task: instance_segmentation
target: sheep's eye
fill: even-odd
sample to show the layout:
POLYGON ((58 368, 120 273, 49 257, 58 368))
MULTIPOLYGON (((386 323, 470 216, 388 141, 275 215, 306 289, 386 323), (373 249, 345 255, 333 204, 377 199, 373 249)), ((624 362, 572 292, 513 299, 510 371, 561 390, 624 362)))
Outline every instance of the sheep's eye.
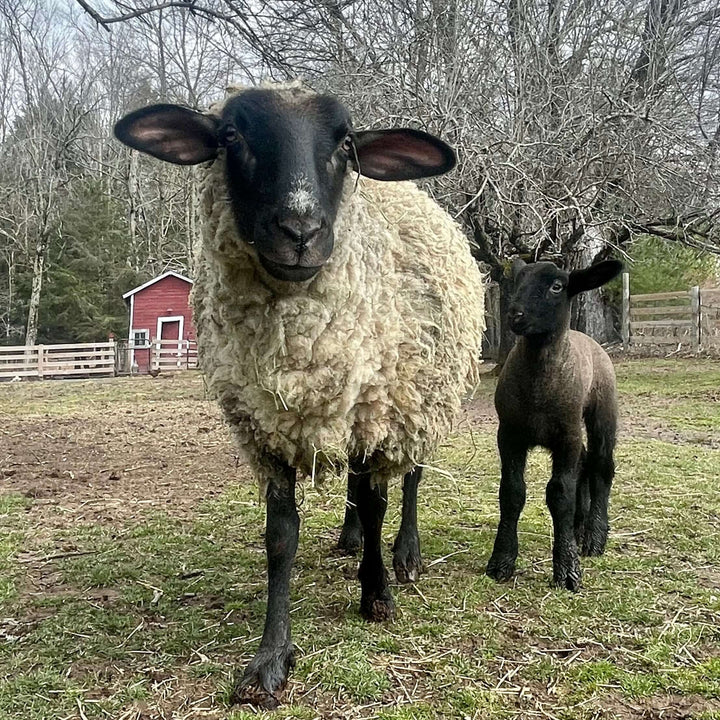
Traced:
POLYGON ((227 126, 223 131, 221 140, 224 145, 229 145, 237 141, 239 137, 238 130, 233 126, 227 126))
POLYGON ((558 294, 563 291, 564 287, 563 283, 559 280, 555 280, 552 284, 550 288, 551 292, 555 294, 558 294))

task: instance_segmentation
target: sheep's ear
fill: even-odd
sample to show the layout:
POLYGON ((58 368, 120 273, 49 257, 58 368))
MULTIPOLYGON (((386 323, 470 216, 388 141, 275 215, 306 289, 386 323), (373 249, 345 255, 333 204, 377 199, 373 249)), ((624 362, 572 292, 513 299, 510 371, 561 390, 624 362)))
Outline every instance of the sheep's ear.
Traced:
POLYGON ((185 107, 169 104, 158 104, 137 110, 120 119, 114 127, 114 133, 117 139, 132 148, 143 152, 165 161, 182 165, 193 165, 215 158, 218 150, 217 129, 217 121, 211 117, 185 107))
POLYGON ((433 176, 446 173, 456 165, 456 157, 452 148, 440 139, 424 132, 412 129, 392 129, 390 130, 367 131, 355 133, 353 137, 355 152, 351 152, 351 159, 355 170, 364 176, 378 180, 391 181, 415 179, 433 176))
POLYGON ((615 260, 607 260, 582 270, 578 270, 570 272, 567 293, 571 297, 581 292, 591 290, 599 287, 605 284, 614 278, 622 271, 623 267, 622 262, 615 260))

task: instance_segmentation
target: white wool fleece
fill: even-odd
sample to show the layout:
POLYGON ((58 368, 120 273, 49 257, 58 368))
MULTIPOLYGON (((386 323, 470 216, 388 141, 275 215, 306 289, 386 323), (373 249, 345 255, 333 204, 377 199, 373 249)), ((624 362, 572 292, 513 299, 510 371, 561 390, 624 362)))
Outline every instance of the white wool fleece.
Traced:
POLYGON ((264 487, 279 458, 308 475, 344 466, 350 456, 369 459, 380 480, 400 476, 428 457, 440 439, 448 433, 461 402, 476 381, 484 319, 484 282, 460 228, 428 195, 409 182, 375 182, 348 172, 335 226, 335 249, 325 266, 309 282, 291 283, 275 280, 260 267, 253 247, 239 238, 225 184, 225 160, 223 152, 207 171, 202 194, 202 208, 205 218, 193 296, 201 363, 235 438, 264 487))

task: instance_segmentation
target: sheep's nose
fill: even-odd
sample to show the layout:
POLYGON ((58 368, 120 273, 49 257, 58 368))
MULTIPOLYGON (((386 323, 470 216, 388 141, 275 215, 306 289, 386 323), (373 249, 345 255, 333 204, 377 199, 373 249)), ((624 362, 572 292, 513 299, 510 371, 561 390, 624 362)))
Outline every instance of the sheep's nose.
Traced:
POLYGON ((278 219, 278 226, 298 245, 300 249, 304 249, 317 235, 323 226, 322 219, 310 216, 298 216, 292 215, 284 217, 278 219))

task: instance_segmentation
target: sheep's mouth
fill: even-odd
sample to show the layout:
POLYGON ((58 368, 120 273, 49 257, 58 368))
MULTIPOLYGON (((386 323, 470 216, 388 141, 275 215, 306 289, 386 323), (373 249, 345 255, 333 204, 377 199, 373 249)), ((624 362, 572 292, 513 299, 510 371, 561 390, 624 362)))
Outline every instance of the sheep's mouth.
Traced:
POLYGON ((274 262, 262 255, 258 253, 260 263, 269 274, 276 279, 291 282, 301 282, 309 280, 317 274, 323 265, 316 266, 286 265, 274 262))

